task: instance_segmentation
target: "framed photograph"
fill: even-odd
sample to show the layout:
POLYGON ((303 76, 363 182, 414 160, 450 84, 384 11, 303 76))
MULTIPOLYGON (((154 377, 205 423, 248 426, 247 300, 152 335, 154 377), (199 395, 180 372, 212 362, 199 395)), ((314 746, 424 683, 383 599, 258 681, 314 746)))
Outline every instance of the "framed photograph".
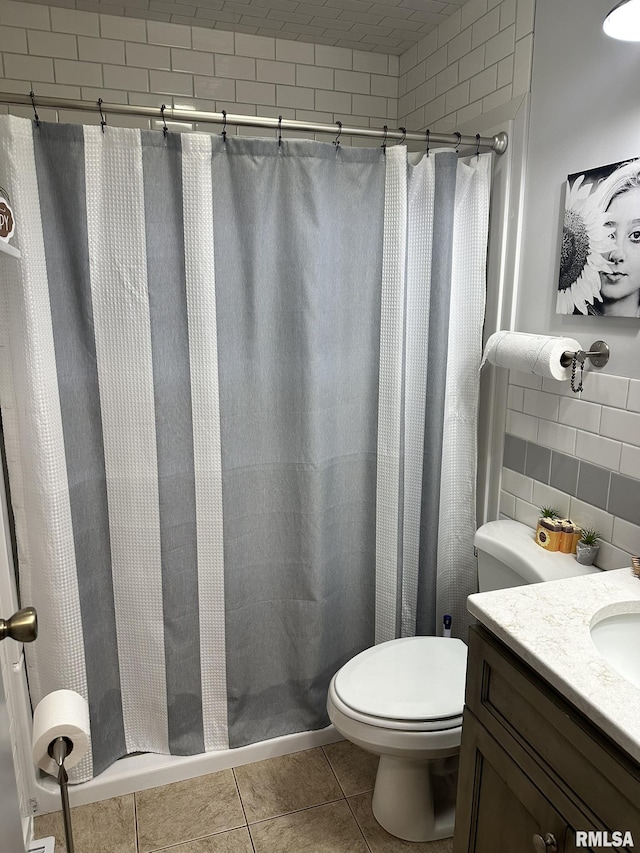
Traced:
POLYGON ((640 317, 640 158, 573 174, 568 176, 556 308, 558 314, 597 316, 640 317))

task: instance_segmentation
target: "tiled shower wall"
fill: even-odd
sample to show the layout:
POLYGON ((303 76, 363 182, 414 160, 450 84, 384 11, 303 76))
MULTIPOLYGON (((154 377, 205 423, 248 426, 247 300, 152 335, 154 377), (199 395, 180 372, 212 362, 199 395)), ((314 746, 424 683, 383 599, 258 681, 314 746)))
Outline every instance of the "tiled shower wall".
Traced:
POLYGON ((469 0, 466 4, 400 57, 399 100, 398 108, 399 124, 413 130, 428 129, 449 133, 480 115, 485 114, 530 90, 535 0, 469 0))
MULTIPOLYGON (((0 1, 0 90, 28 95, 31 88, 40 96, 120 103, 156 107, 162 105, 252 115, 260 115, 334 124, 337 120, 352 126, 397 125, 397 95, 399 60, 397 56, 193 26, 109 15, 9 0, 0 1)), ((68 122, 99 123, 97 108, 95 114, 60 111, 59 120, 68 122)), ((149 128, 149 119, 111 115, 109 124, 149 128)), ((39 114, 42 120, 56 120, 55 112, 40 107, 39 114)), ((32 116, 31 108, 11 107, 11 113, 32 116)), ((241 131, 256 136, 255 128, 241 131)), ((358 138, 358 145, 368 144, 366 139, 358 138)), ((176 129, 188 129, 191 125, 179 125, 176 129)), ((154 130, 161 122, 153 120, 154 130)))
POLYGON ((640 554, 640 381, 591 371, 584 373, 584 389, 581 395, 572 393, 568 383, 510 371, 500 506, 501 515, 535 526, 541 505, 549 505, 584 527, 594 527, 601 532, 603 539, 596 563, 602 568, 612 569, 630 565, 629 554, 640 554))

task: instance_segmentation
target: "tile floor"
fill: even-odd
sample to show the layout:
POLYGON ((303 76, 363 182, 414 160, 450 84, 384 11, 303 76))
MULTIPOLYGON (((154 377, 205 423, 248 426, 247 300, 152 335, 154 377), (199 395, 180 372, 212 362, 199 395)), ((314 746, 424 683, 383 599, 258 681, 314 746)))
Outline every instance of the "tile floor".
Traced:
MULTIPOLYGON (((174 853, 410 853, 452 853, 452 839, 422 844, 405 842, 386 833, 376 822, 370 809, 377 758, 343 741, 322 747, 275 758, 148 790, 72 809, 75 853, 154 853, 163 849, 174 853)), ((56 853, 66 853, 61 814, 56 813, 35 818, 35 838, 56 836, 56 853)))

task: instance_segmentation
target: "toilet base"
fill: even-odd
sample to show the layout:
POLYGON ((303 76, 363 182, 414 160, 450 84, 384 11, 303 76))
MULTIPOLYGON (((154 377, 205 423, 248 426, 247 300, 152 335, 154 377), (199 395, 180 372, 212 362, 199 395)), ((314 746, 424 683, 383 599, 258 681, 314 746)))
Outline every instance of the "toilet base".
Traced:
POLYGON ((374 816, 380 825, 389 833, 404 840, 415 842, 425 842, 453 836, 455 816, 455 771, 453 785, 451 781, 451 771, 446 775, 440 776, 444 762, 415 761, 382 754, 378 768, 373 797, 372 808, 374 816))

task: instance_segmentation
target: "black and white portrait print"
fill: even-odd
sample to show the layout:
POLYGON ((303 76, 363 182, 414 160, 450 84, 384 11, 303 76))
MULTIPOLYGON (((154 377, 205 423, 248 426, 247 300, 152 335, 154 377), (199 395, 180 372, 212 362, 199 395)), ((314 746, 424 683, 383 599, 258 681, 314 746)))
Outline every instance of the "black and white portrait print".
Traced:
POLYGON ((640 317, 640 158, 568 176, 556 309, 558 314, 640 317))

